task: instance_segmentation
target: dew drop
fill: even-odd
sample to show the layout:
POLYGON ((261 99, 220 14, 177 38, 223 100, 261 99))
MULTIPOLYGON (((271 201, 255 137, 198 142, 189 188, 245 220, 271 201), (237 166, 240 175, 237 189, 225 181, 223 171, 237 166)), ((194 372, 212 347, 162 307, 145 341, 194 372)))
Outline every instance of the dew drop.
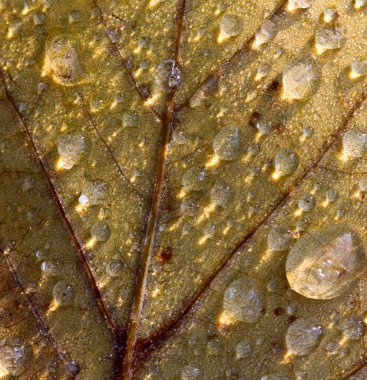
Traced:
POLYGON ((238 158, 241 152, 241 146, 239 129, 236 127, 229 126, 227 127, 223 127, 218 133, 215 137, 213 141, 213 148, 216 155, 222 160, 229 161, 234 160, 238 158))
POLYGON ((309 194, 307 194, 301 198, 298 202, 298 206, 300 210, 307 212, 312 211, 314 208, 316 204, 316 199, 313 195, 309 194))
POLYGON ((308 227, 310 223, 309 219, 306 217, 302 216, 295 222, 297 231, 301 232, 306 230, 308 227))
POLYGON ((292 235, 290 230, 287 226, 283 225, 279 225, 272 228, 268 235, 267 242, 268 240, 268 245, 269 249, 275 252, 280 251, 284 251, 288 250, 291 246, 293 241, 292 235))
POLYGON ((66 36, 56 36, 46 49, 45 70, 49 75, 51 75, 56 82, 63 85, 72 85, 79 82, 83 73, 76 50, 66 36))
POLYGON ((328 201, 333 203, 334 202, 339 198, 339 194, 337 190, 333 189, 332 189, 328 191, 326 195, 328 201))
POLYGON ((354 340, 358 340, 362 338, 365 334, 366 330, 366 325, 364 321, 358 316, 351 316, 343 323, 342 328, 343 336, 348 339, 354 340))
POLYGON ((79 202, 82 204, 86 204, 97 205, 101 204, 108 198, 107 185, 106 183, 100 180, 94 181, 86 181, 83 187, 82 192, 79 198, 79 202))
POLYGON ((248 354, 252 352, 252 348, 249 342, 245 341, 240 341, 236 346, 236 359, 241 359, 245 358, 248 354))
POLYGON ((96 241, 102 242, 107 241, 111 234, 111 231, 109 227, 106 223, 102 222, 97 222, 92 225, 91 230, 91 234, 92 238, 96 239, 96 241))
POLYGON ((367 66, 366 61, 364 61, 354 60, 350 65, 350 78, 352 79, 356 79, 361 77, 367 75, 367 66))
POLYGON ((260 26, 258 30, 256 31, 255 36, 254 47, 257 48, 264 44, 265 44, 274 39, 277 33, 277 24, 275 21, 271 20, 265 20, 260 26))
POLYGON ((292 101, 293 100, 301 100, 307 98, 312 92, 315 86, 318 75, 315 69, 315 65, 310 62, 293 61, 287 64, 283 72, 282 80, 283 86, 283 91, 282 98, 292 101))
POLYGON ((319 326, 308 320, 303 318, 299 318, 290 325, 287 331, 285 339, 287 348, 289 353, 293 355, 303 356, 308 355, 315 350, 318 346, 320 342, 322 334, 322 330, 321 326, 319 326))
POLYGON ((41 271, 47 275, 50 276, 56 276, 60 273, 59 272, 57 268, 56 265, 51 262, 47 261, 43 261, 41 264, 41 271))
POLYGON ((343 144, 343 153, 348 157, 355 158, 359 158, 363 156, 367 151, 367 134, 355 130, 351 130, 346 132, 343 136, 342 140, 343 144))
POLYGON ((89 149, 89 143, 87 138, 81 135, 73 134, 64 134, 61 138, 58 144, 58 152, 60 156, 60 160, 59 165, 64 169, 70 169, 80 160, 82 156, 86 155, 89 149))
POLYGON ((26 370, 30 363, 31 358, 32 354, 32 350, 30 346, 22 339, 17 337, 9 337, 0 341, 0 371, 2 375, 9 375, 17 377, 23 374, 26 370))
POLYGON ((367 0, 355 0, 354 6, 357 10, 358 9, 365 7, 367 4, 367 0))
POLYGON ((211 180, 207 171, 203 168, 196 167, 192 167, 185 172, 182 178, 182 185, 185 190, 192 191, 198 191, 207 190, 211 184, 211 180))
POLYGON ((304 235, 298 240, 291 249, 286 261, 286 273, 288 281, 292 289, 305 297, 317 299, 329 299, 337 297, 350 289, 355 283, 358 278, 365 272, 366 264, 364 245, 359 235, 352 229, 348 226, 343 224, 336 224, 304 235))
POLYGON ((220 33, 224 38, 228 38, 236 36, 238 36, 241 32, 243 28, 243 23, 241 19, 236 15, 224 15, 221 20, 220 23, 220 33))
POLYGON ((362 178, 361 178, 358 183, 359 189, 364 192, 366 192, 367 190, 367 176, 362 178))
POLYGON ((67 283, 66 281, 62 280, 56 283, 53 288, 53 296, 56 303, 60 306, 67 306, 72 305, 74 298, 74 292, 72 286, 67 283))
POLYGON ((119 260, 112 260, 106 264, 106 274, 114 278, 119 277, 123 274, 124 267, 123 263, 119 260))
POLYGON ((318 30, 315 34, 315 39, 316 49, 319 55, 328 50, 332 50, 341 48, 344 42, 344 38, 342 33, 339 29, 331 28, 325 28, 318 30))
POLYGON ((181 376, 181 380, 193 380, 201 378, 203 375, 202 370, 199 368, 195 367, 191 365, 187 365, 183 370, 181 376))
POLYGON ((291 11, 298 9, 306 9, 310 7, 314 1, 315 0, 289 0, 288 3, 288 9, 291 11))
POLYGON ((337 16, 337 12, 336 9, 332 8, 326 8, 323 12, 323 19, 325 23, 330 23, 336 20, 337 16))
POLYGON ((248 277, 244 277, 235 280, 229 285, 225 291, 223 301, 223 309, 227 317, 234 320, 249 323, 255 323, 262 317, 266 304, 265 293, 260 284, 258 284, 256 280, 248 277))
POLYGON ((275 173, 276 177, 284 177, 293 174, 296 170, 299 164, 299 160, 297 155, 296 152, 292 149, 288 148, 282 150, 277 153, 274 160, 275 166, 275 173))
POLYGON ((210 192, 210 196, 211 202, 223 208, 227 207, 232 196, 233 195, 231 190, 228 185, 224 182, 220 181, 222 182, 218 182, 211 188, 210 192))
POLYGON ((133 111, 129 111, 129 112, 124 113, 122 117, 122 123, 123 127, 131 128, 133 127, 137 127, 139 123, 139 117, 137 113, 133 111))
POLYGON ((156 73, 156 82, 160 89, 168 93, 172 93, 181 85, 183 80, 182 73, 180 68, 175 60, 167 60, 157 66, 156 73))

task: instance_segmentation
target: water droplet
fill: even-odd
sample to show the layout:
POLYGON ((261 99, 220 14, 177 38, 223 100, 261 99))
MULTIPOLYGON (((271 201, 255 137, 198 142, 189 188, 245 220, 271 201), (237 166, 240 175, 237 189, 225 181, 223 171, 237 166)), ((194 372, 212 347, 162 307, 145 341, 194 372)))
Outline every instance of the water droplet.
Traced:
POLYGON ((350 65, 350 78, 352 79, 356 79, 361 77, 367 75, 367 66, 366 61, 364 61, 354 60, 350 65))
POLYGON ((106 223, 102 222, 97 222, 92 225, 91 230, 91 234, 92 238, 96 239, 96 241, 102 242, 107 241, 111 234, 111 231, 109 227, 106 223))
POLYGON ((72 305, 74 298, 74 292, 72 286, 67 283, 66 281, 62 280, 56 283, 53 288, 53 293, 54 301, 60 306, 67 306, 72 305))
POLYGON ((293 149, 288 148, 282 150, 277 153, 274 160, 275 166, 275 172, 272 177, 275 179, 287 176, 293 174, 296 170, 298 166, 299 162, 298 156, 293 149))
POLYGON ((297 231, 301 232, 306 230, 308 228, 309 224, 310 223, 308 218, 303 216, 302 216, 295 222, 297 231))
POLYGON ((265 44, 274 39, 277 33, 277 24, 275 21, 271 20, 268 19, 263 22, 262 23, 256 32, 255 35, 254 47, 257 48, 264 44, 265 44))
POLYGON ((337 18, 337 12, 335 8, 326 8, 323 12, 323 19, 325 23, 330 23, 336 20, 337 18))
POLYGON ((359 189, 364 192, 367 191, 367 177, 364 177, 360 179, 358 183, 359 189))
POLYGON ((356 9, 359 9, 365 7, 367 4, 367 0, 355 0, 355 1, 354 5, 356 9))
POLYGON ((328 191, 326 195, 328 201, 330 202, 334 202, 339 198, 339 194, 337 190, 333 189, 332 189, 328 191))
POLYGON ((124 115, 122 117, 122 123, 123 127, 127 127, 129 128, 133 127, 137 127, 139 123, 139 117, 137 113, 133 111, 131 111, 124 113, 124 115))
POLYGON ((359 158, 363 156, 367 151, 367 134, 361 132, 356 130, 352 130, 346 132, 343 136, 342 140, 344 153, 347 157, 355 158, 359 158))
POLYGON ((287 226, 283 225, 279 225, 272 228, 268 235, 267 242, 268 240, 268 245, 269 249, 276 252, 279 251, 284 251, 288 250, 291 246, 293 241, 292 235, 290 230, 287 226))
POLYGON ((238 158, 241 152, 241 148, 240 135, 239 128, 230 126, 226 127, 223 127, 218 133, 215 137, 213 141, 213 148, 215 153, 219 158, 223 160, 228 161, 234 160, 238 158))
POLYGON ((288 3, 288 9, 291 11, 298 9, 306 9, 310 7, 314 1, 315 0, 289 0, 288 3))
POLYGON ((270 374, 268 375, 262 376, 260 380, 293 380, 293 378, 288 375, 280 374, 270 374))
POLYGON ((101 204, 108 198, 107 185, 106 183, 100 180, 90 182, 92 181, 86 181, 83 187, 82 193, 79 198, 79 202, 82 204, 86 204, 88 203, 92 205, 97 205, 101 204))
POLYGON ((157 66, 156 73, 156 82, 159 87, 164 91, 168 93, 172 93, 181 85, 183 80, 182 73, 180 68, 175 60, 167 60, 157 66))
POLYGON ((298 202, 298 207, 303 211, 308 212, 313 210, 316 204, 316 199, 313 195, 309 194, 307 194, 301 198, 298 202))
POLYGON ((189 365, 183 369, 181 376, 181 380, 193 380, 201 378, 203 375, 203 374, 201 370, 202 369, 189 365))
POLYGON ((343 224, 336 224, 304 235, 298 240, 291 249, 286 261, 286 272, 288 281, 292 289, 305 297, 319 299, 329 299, 334 298, 344 293, 352 287, 357 279, 364 273, 366 266, 365 251, 363 243, 359 235, 352 229, 348 226, 343 224))
POLYGON ((227 184, 221 181, 222 182, 218 182, 214 185, 210 191, 210 196, 211 202, 215 203, 214 204, 223 208, 226 208, 232 196, 233 195, 231 190, 227 184))
POLYGON ((287 64, 283 72, 282 82, 283 84, 283 91, 282 98, 290 100, 301 100, 309 97, 313 90, 315 86, 318 75, 314 65, 311 61, 301 62, 296 60, 287 64))
POLYGON ((111 261, 107 263, 106 268, 107 275, 108 275, 112 277, 120 277, 123 273, 124 268, 124 264, 119 260, 111 260, 111 261))
POLYGON ((17 377, 23 374, 26 370, 31 358, 32 354, 32 350, 30 346, 22 339, 17 337, 9 337, 2 340, 0 346, 0 370, 3 376, 9 375, 17 377))
POLYGON ((247 323, 256 323, 261 317, 265 309, 266 302, 265 293, 261 285, 256 280, 249 277, 244 277, 235 280, 229 285, 225 291, 223 301, 223 310, 229 318, 247 323))
POLYGON ((331 28, 325 28, 318 30, 315 34, 315 41, 316 47, 318 54, 322 54, 325 50, 332 50, 341 48, 344 42, 344 38, 342 33, 339 29, 331 28))
POLYGON ((357 340, 361 339, 364 335, 366 331, 366 325, 364 321, 358 316, 351 316, 343 323, 342 328, 343 334, 345 338, 353 340, 357 340))
POLYGON ((64 169, 71 169, 81 158, 84 155, 88 152, 89 148, 89 143, 87 138, 81 135, 75 134, 64 134, 61 138, 58 144, 58 152, 60 156, 60 166, 64 169))
POLYGON ((238 16, 234 15, 224 15, 221 20, 220 23, 220 33, 224 38, 228 38, 236 36, 238 36, 241 32, 243 28, 243 24, 242 21, 238 16))
POLYGON ((241 359, 245 358, 248 354, 252 352, 252 348, 249 342, 245 341, 240 341, 236 346, 236 359, 241 359))
POLYGON ((45 261, 44 260, 41 264, 41 271, 47 275, 52 276, 56 276, 60 273, 59 272, 56 265, 51 262, 45 261))
POLYGON ((321 326, 319 326, 308 320, 303 318, 299 318, 290 325, 287 331, 285 339, 288 352, 292 355, 297 355, 302 356, 307 355, 314 351, 318 346, 320 342, 322 334, 322 330, 321 326))
POLYGON ((63 85, 71 85, 77 83, 80 79, 83 73, 79 60, 77 52, 66 36, 56 36, 46 49, 45 70, 49 75, 51 75, 56 82, 63 85))
POLYGON ((192 167, 185 172, 182 178, 182 185, 184 189, 191 191, 200 191, 205 190, 209 188, 211 184, 211 180, 207 171, 203 168, 196 167, 192 167))

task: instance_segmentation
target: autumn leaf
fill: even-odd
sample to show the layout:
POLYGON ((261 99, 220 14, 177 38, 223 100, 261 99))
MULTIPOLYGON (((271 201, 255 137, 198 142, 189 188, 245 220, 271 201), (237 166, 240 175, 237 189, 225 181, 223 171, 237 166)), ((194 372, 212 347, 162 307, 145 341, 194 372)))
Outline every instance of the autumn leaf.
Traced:
POLYGON ((0 131, 0 271, 0 379, 222 379, 297 380, 366 379, 367 278, 366 273, 367 111, 366 0, 251 0, 247 1, 179 0, 28 0, 0 0, 0 131))

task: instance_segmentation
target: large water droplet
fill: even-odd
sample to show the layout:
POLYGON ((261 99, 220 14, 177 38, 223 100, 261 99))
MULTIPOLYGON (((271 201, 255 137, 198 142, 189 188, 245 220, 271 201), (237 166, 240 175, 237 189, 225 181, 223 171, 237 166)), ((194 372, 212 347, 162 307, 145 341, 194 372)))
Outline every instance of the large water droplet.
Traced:
POLYGON ((261 285, 256 280, 249 277, 243 277, 233 281, 227 288, 225 291, 223 301, 223 309, 227 317, 234 320, 249 323, 255 323, 261 318, 264 312, 266 303, 265 292, 261 285))
POLYGON ((81 135, 75 134, 66 134, 61 137, 58 146, 58 152, 60 156, 60 161, 59 165, 64 169, 71 169, 81 158, 84 155, 88 152, 89 148, 89 144, 87 138, 81 135))
POLYGON ((185 172, 182 178, 182 185, 184 189, 191 191, 200 191, 205 190, 209 188, 211 184, 211 180, 207 172, 204 168, 192 167, 185 172))
POLYGON ((176 90, 181 84, 183 79, 182 77, 182 73, 180 68, 175 60, 167 60, 157 66, 156 73, 156 82, 161 89, 166 92, 170 93, 176 90))
POLYGON ((16 377, 22 375, 26 370, 31 358, 32 354, 32 350, 30 346, 22 339, 17 337, 9 337, 0 341, 0 371, 4 377, 7 375, 15 376, 16 377))
POLYGON ((79 61, 77 52, 66 36, 56 36, 46 49, 45 70, 57 83, 65 85, 71 85, 77 83, 80 79, 82 75, 82 68, 79 61))
POLYGON ((74 299, 74 292, 72 286, 67 283, 66 281, 62 280, 56 283, 53 288, 53 293, 54 301, 60 306, 68 306, 72 304, 74 299))
POLYGON ((256 48, 261 46, 262 45, 267 43, 273 39, 274 39, 277 33, 277 24, 275 21, 271 20, 265 20, 260 26, 256 32, 255 35, 254 47, 256 48))
POLYGON ((283 72, 282 82, 283 84, 283 98, 290 100, 301 100, 307 98, 312 92, 314 88, 318 75, 315 66, 312 62, 307 62, 293 61, 287 64, 283 72))
POLYGON ((322 334, 322 328, 314 323, 306 319, 299 318, 290 325, 286 334, 285 341, 286 339, 286 344, 289 354, 302 356, 307 355, 314 351, 318 346, 320 342, 322 334))
POLYGON ((284 177, 290 175, 297 169, 299 162, 298 157, 296 153, 293 149, 288 148, 280 151, 276 154, 274 161, 275 166, 275 170, 274 177, 277 178, 284 177))
POLYGON ((287 226, 283 225, 280 225, 273 227, 269 233, 267 238, 268 242, 269 249, 276 252, 279 251, 284 251, 288 250, 291 246, 293 240, 292 235, 290 230, 287 226))
POLYGON ((228 38, 236 36, 240 34, 242 30, 243 26, 242 20, 236 15, 224 15, 221 20, 220 23, 220 31, 221 35, 225 38, 228 38))
POLYGON ((286 270, 287 278, 292 289, 304 296, 309 298, 322 299, 329 299, 334 298, 344 293, 352 287, 357 279, 365 272, 366 262, 364 245, 359 235, 352 229, 348 226, 343 224, 336 224, 304 235, 298 240, 291 249, 286 261, 286 270))
POLYGON ((234 160, 238 158, 241 152, 241 146, 239 129, 236 127, 229 126, 227 127, 223 127, 218 133, 215 137, 213 141, 213 148, 215 153, 219 158, 223 160, 228 161, 234 160))
POLYGON ((315 34, 315 41, 316 47, 318 54, 322 54, 325 50, 332 50, 341 48, 344 42, 344 38, 342 33, 340 30, 333 28, 325 28, 318 30, 315 34))

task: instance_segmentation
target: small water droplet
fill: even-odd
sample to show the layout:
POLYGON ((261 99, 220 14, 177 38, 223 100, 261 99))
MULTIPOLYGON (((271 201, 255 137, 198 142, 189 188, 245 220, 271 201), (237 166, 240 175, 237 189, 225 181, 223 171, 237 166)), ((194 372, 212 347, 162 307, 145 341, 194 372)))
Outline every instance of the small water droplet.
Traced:
POLYGON ((164 91, 168 93, 172 93, 182 84, 183 78, 181 70, 179 66, 175 60, 167 60, 157 66, 156 73, 156 82, 159 87, 164 91))
POLYGON ((358 183, 359 189, 364 192, 366 192, 367 190, 367 176, 362 178, 361 178, 358 183))
POLYGON ((293 149, 288 148, 282 150, 277 153, 274 160, 275 166, 275 172, 277 177, 283 177, 288 176, 294 173, 298 167, 299 163, 299 161, 298 157, 296 153, 293 149))
POLYGON ((345 338, 353 340, 357 340, 361 339, 364 335, 366 331, 366 325, 364 321, 358 316, 350 316, 342 325, 342 331, 345 338))
POLYGON ((106 183, 100 180, 94 181, 86 181, 83 187, 82 193, 79 198, 79 202, 82 204, 86 204, 97 205, 101 204, 108 198, 107 185, 106 183))
POLYGON ((348 157, 354 158, 358 158, 362 157, 366 154, 367 150, 367 134, 361 132, 356 130, 351 130, 346 132, 343 136, 342 140, 343 144, 343 153, 348 157))
POLYGON ((87 138, 81 135, 75 134, 64 134, 61 138, 58 144, 58 152, 60 156, 61 163, 60 164, 63 169, 70 169, 80 160, 82 156, 86 155, 89 149, 89 143, 87 138))
POLYGON ((268 235, 267 242, 268 240, 268 245, 269 249, 275 252, 280 251, 284 251, 288 250, 291 246, 293 241, 293 238, 290 230, 287 226, 283 225, 279 225, 272 228, 268 235))
POLYGON ((60 273, 59 272, 56 265, 54 263, 47 261, 43 261, 41 264, 41 271, 47 275, 52 276, 56 276, 60 273))
POLYGON ((223 301, 223 309, 227 316, 237 321, 241 321, 247 323, 256 323, 262 316, 265 309, 266 301, 264 289, 262 287, 256 280, 248 277, 244 277, 235 280, 229 285, 225 291, 223 301))
POLYGON ((297 219, 296 223, 295 223, 297 231, 300 232, 305 231, 308 227, 310 223, 309 219, 307 217, 301 216, 301 217, 297 219))
POLYGON ((282 374, 270 374, 268 375, 262 376, 260 380, 293 380, 293 378, 288 375, 282 374))
POLYGON ((205 169, 197 167, 192 167, 185 172, 182 178, 182 185, 185 190, 192 191, 198 191, 207 190, 211 185, 211 180, 209 175, 205 169))
POLYGON ((201 378, 203 375, 203 373, 201 369, 197 367, 191 366, 193 365, 187 365, 183 370, 181 376, 181 380, 193 380, 201 378))
POLYGON ((32 355, 32 349, 23 339, 16 337, 9 337, 1 340, 0 351, 0 367, 2 375, 4 375, 8 378, 6 375, 9 375, 17 377, 23 374, 26 370, 30 363, 32 355))
POLYGON ((316 47, 318 54, 322 54, 325 50, 332 50, 341 48, 344 43, 344 38, 342 33, 340 29, 334 28, 323 28, 315 32, 315 41, 316 47))
POLYGON ((111 260, 111 261, 107 263, 106 268, 107 275, 108 275, 112 277, 120 277, 123 273, 124 268, 124 264, 119 260, 111 260))
POLYGON ((67 306, 72 305, 74 298, 74 292, 72 286, 67 283, 66 281, 62 280, 60 280, 54 285, 53 290, 53 296, 56 303, 60 306, 67 306))
POLYGON ((241 359, 245 358, 248 354, 252 352, 252 348, 249 342, 245 341, 240 341, 236 346, 236 359, 241 359))
POLYGON ((97 222, 92 225, 91 230, 91 234, 92 238, 96 239, 96 241, 102 242, 107 241, 111 234, 111 231, 109 227, 106 223, 102 222, 97 222))
POLYGON ((223 127, 218 133, 215 137, 213 141, 213 148, 216 155, 222 160, 229 161, 234 160, 238 158, 241 152, 241 148, 240 135, 239 128, 230 126, 226 127, 223 127))
POLYGON ((286 267, 286 273, 288 281, 292 289, 305 297, 319 299, 329 299, 334 298, 344 293, 352 287, 356 281, 365 271, 366 266, 365 251, 363 243, 359 235, 352 229, 348 226, 343 224, 336 224, 304 235, 293 245, 287 258, 286 267))
POLYGON ((297 355, 302 356, 307 355, 314 351, 318 346, 320 342, 322 334, 322 328, 314 323, 304 318, 300 318, 293 322, 292 322, 287 331, 285 339, 287 348, 289 353, 293 355, 297 355))
POLYGON ((316 199, 313 195, 309 194, 305 194, 298 202, 298 207, 303 211, 308 212, 313 210, 316 204, 316 199))
POLYGON ((267 20, 263 21, 258 30, 256 31, 255 36, 254 47, 257 48, 264 44, 265 44, 274 39, 277 33, 277 25, 276 21, 267 19, 269 20, 267 20))
POLYGON ((215 203, 214 204, 223 208, 226 208, 232 196, 233 195, 231 190, 225 182, 221 181, 219 182, 218 182, 211 188, 210 192, 210 196, 211 202, 215 203))
POLYGON ((282 97, 291 101, 294 100, 302 100, 310 96, 315 86, 318 76, 318 74, 315 68, 315 64, 310 61, 301 62, 296 60, 287 64, 283 72, 282 82, 283 84, 283 92, 282 97))
POLYGON ((137 127, 139 123, 139 117, 137 113, 133 111, 129 111, 129 112, 124 113, 122 117, 122 123, 123 127, 131 128, 133 127, 137 127))
POLYGON ((291 11, 293 11, 297 9, 306 9, 310 7, 313 4, 314 0, 289 0, 288 3, 288 9, 291 11))
POLYGON ((236 15, 224 15, 221 20, 220 23, 220 33, 224 38, 228 38, 236 36, 238 36, 241 32, 243 28, 243 23, 241 19, 236 15))
POLYGON ((337 16, 337 12, 335 8, 326 8, 323 12, 323 19, 325 23, 330 23, 336 20, 338 15, 337 16))
POLYGON ((328 191, 326 195, 328 201, 330 202, 334 202, 339 198, 339 194, 337 190, 333 189, 332 189, 328 191))

